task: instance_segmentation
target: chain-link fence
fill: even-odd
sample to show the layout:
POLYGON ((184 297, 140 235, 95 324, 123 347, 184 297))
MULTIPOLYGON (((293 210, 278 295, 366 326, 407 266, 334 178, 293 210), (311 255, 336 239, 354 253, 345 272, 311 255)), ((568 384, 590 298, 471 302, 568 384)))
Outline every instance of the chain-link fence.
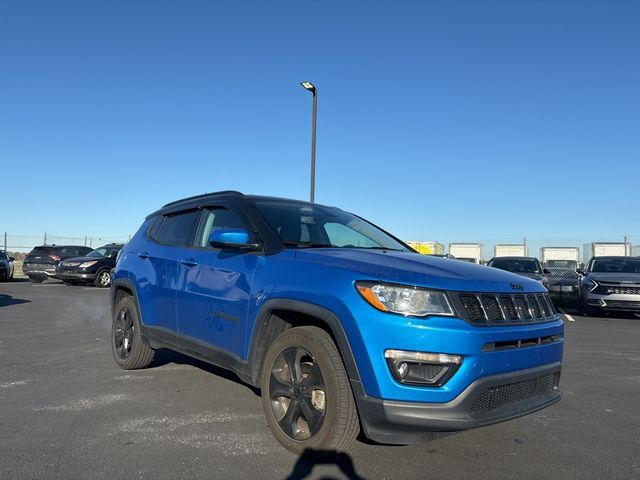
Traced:
POLYGON ((72 236, 54 235, 47 233, 38 236, 30 235, 17 235, 4 232, 0 241, 0 248, 6 251, 14 253, 27 253, 36 246, 41 245, 80 245, 95 248, 110 243, 125 243, 129 240, 131 236, 127 234, 123 235, 102 235, 72 236))

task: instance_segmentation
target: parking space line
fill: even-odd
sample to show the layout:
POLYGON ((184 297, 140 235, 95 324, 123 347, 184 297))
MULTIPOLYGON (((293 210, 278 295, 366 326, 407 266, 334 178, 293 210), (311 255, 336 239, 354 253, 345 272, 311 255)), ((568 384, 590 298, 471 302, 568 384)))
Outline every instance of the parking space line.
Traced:
POLYGON ((565 316, 568 321, 575 322, 575 319, 570 315, 565 312, 564 309, 560 308, 559 311, 565 316))

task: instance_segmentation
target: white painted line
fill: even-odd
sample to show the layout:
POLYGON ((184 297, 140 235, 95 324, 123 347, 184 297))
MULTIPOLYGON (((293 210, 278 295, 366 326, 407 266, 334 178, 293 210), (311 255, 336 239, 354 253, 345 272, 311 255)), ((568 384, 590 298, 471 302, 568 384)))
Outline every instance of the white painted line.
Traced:
POLYGON ((568 321, 575 322, 575 319, 570 315, 565 312, 562 308, 558 310, 565 316, 568 321))
POLYGON ((87 287, 83 287, 82 290, 85 291, 108 291, 110 290, 105 288, 87 287))

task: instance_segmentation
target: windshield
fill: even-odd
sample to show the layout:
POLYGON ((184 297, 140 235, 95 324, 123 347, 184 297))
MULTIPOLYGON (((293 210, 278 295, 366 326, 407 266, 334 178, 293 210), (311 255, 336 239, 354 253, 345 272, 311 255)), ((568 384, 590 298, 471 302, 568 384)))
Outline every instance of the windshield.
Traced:
POLYGON ((404 245, 376 227, 354 215, 335 208, 308 204, 270 200, 255 200, 254 205, 288 248, 311 248, 328 247, 378 249, 409 251, 404 245))
POLYGON ((534 259, 516 259, 498 258, 492 260, 489 264, 489 266, 516 273, 531 273, 542 274, 538 261, 534 259))
POLYGON ((592 264, 590 271, 593 272, 606 272, 613 273, 617 272, 628 273, 640 273, 640 259, 595 259, 592 264))
POLYGON ((113 248, 101 247, 92 251, 88 254, 85 256, 90 257, 100 258, 115 256, 120 248, 113 248))

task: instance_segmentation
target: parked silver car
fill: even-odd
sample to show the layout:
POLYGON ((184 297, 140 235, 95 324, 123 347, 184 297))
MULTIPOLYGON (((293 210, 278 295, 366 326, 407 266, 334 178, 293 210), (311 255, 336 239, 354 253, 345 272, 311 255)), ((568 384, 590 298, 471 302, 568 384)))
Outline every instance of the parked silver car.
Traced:
POLYGON ((611 311, 617 311, 640 312, 640 257, 610 256, 592 257, 585 268, 576 270, 581 276, 579 297, 578 302, 582 314, 591 315, 611 311))

